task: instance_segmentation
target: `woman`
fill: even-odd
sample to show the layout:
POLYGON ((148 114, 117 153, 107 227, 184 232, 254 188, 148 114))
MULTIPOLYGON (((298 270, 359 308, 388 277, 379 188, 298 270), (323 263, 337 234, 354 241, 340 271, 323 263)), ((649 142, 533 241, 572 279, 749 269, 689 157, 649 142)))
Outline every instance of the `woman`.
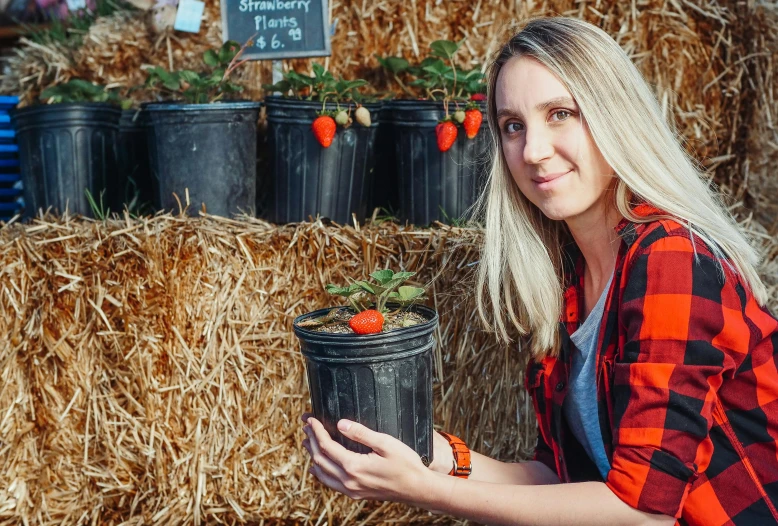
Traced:
POLYGON ((534 461, 505 464, 470 451, 471 470, 466 469, 468 449, 454 437, 435 435, 434 463, 426 469, 414 452, 397 440, 343 419, 337 426, 345 435, 374 449, 368 456, 351 453, 333 441, 315 418, 305 414, 306 447, 314 460, 311 472, 326 485, 354 498, 396 501, 488 524, 748 524, 778 524, 778 322, 762 307, 768 295, 755 270, 757 257, 675 138, 643 78, 620 47, 602 30, 573 18, 531 20, 500 52, 489 71, 489 121, 495 142, 495 157, 485 199, 485 240, 479 270, 479 309, 486 322, 508 341, 510 328, 530 333, 534 359, 528 368, 527 385, 535 404, 540 434, 534 461))

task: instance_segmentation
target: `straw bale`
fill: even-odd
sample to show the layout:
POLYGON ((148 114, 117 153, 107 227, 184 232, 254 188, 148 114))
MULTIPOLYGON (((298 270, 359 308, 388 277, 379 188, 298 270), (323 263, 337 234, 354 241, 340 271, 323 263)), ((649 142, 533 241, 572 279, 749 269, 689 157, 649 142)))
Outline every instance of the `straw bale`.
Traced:
POLYGON ((395 520, 445 524, 451 519, 393 504, 357 503, 324 489, 308 474, 299 416, 310 407, 302 357, 290 324, 295 316, 334 303, 322 286, 388 267, 419 271, 417 283, 430 285, 430 304, 438 310, 441 320, 435 351, 435 425, 466 437, 477 450, 508 460, 525 458, 534 447, 535 425, 523 385, 524 352, 498 343, 480 327, 469 290, 479 235, 475 230, 440 226, 424 230, 387 223, 357 229, 315 222, 278 227, 254 219, 192 218, 163 215, 142 219, 116 219, 105 222, 48 217, 0 228, 0 333, 7 335, 0 343, 0 463, 0 521, 7 523, 64 524, 76 523, 127 524, 233 523, 280 519, 311 523, 375 524, 395 520))
MULTIPOLYGON (((334 304, 322 287, 387 267, 418 271, 417 283, 429 286, 429 304, 439 311, 441 323, 435 335, 435 425, 464 437, 477 450, 504 460, 525 459, 534 447, 536 432, 531 404, 522 385, 526 354, 520 345, 504 346, 482 329, 474 309, 471 286, 481 233, 477 230, 444 226, 421 230, 386 222, 353 228, 318 221, 277 227, 256 219, 159 215, 144 219, 117 218, 103 222, 67 217, 40 217, 28 224, 10 224, 0 228, 0 331, 5 336, 0 343, 0 523, 63 524, 88 523, 110 524, 257 523, 374 524, 390 522, 451 523, 455 520, 394 504, 355 502, 322 488, 309 474, 299 415, 310 407, 302 357, 290 323, 296 315, 334 304)), ((762 240, 767 259, 760 270, 771 289, 771 309, 778 309, 778 243, 746 220, 742 225, 762 240)))

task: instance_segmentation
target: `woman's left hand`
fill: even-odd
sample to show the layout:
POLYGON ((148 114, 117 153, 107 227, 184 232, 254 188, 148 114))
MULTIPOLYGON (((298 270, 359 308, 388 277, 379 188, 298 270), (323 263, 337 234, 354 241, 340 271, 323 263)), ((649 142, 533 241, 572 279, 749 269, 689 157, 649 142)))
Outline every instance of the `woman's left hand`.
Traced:
POLYGON ((346 437, 372 449, 371 453, 361 454, 350 451, 332 439, 322 423, 306 412, 302 417, 307 438, 303 440, 303 445, 311 456, 312 465, 309 471, 323 484, 356 500, 363 499, 411 503, 421 495, 425 477, 434 476, 412 449, 394 437, 373 431, 358 423, 347 420, 340 420, 337 425, 340 432, 346 437))

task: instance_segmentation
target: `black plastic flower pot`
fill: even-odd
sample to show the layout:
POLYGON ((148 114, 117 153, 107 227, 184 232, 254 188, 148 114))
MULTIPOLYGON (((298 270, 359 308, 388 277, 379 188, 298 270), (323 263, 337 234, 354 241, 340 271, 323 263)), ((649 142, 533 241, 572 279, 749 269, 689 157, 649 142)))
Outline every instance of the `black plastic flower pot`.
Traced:
POLYGON ((391 435, 412 448, 426 461, 431 462, 433 458, 433 399, 432 395, 434 331, 437 327, 438 317, 435 311, 423 306, 414 306, 410 309, 421 315, 429 321, 418 325, 371 335, 364 335, 317 332, 298 327, 298 323, 307 319, 323 316, 332 309, 328 308, 302 315, 294 320, 294 331, 300 341, 301 350, 305 358, 313 412, 334 439, 348 449, 362 453, 370 452, 369 448, 344 437, 337 429, 337 422, 343 418, 358 422, 373 430, 391 435))
POLYGON ((121 110, 117 107, 106 103, 64 103, 58 104, 32 106, 13 111, 12 120, 17 136, 26 216, 34 216, 38 209, 51 209, 62 214, 66 209, 71 213, 93 217, 93 211, 86 194, 87 190, 99 205, 102 196, 103 209, 121 210, 121 192, 125 184, 117 170, 116 145, 121 110))
POLYGON ((207 104, 150 103, 143 106, 148 116, 148 144, 155 206, 160 209, 178 211, 180 206, 185 207, 187 194, 191 210, 198 211, 204 206, 207 213, 220 216, 228 216, 238 213, 254 214, 256 201, 257 157, 257 126, 261 103, 237 101, 207 104))
MULTIPOLYGON (((483 189, 488 171, 491 135, 486 121, 485 104, 481 107, 484 117, 480 130, 474 139, 468 139, 461 126, 456 141, 448 151, 442 152, 438 149, 435 128, 445 115, 443 103, 439 101, 420 101, 398 100, 391 103, 391 115, 396 151, 396 179, 399 190, 400 218, 416 225, 426 225, 434 221, 450 223, 464 217, 483 189)), ((449 103, 449 114, 455 111, 454 103, 449 103)))
POLYGON ((149 154, 147 134, 147 112, 139 109, 129 109, 122 112, 119 124, 117 155, 119 168, 125 181, 124 197, 127 204, 135 200, 141 210, 150 208, 154 200, 153 188, 149 160, 149 154))
POLYGON ((380 119, 381 103, 363 104, 371 113, 371 126, 366 127, 356 122, 346 129, 339 126, 332 144, 325 149, 316 139, 311 128, 319 110, 351 109, 353 117, 354 103, 328 104, 280 97, 267 97, 265 101, 268 125, 267 136, 271 170, 266 218, 275 223, 300 222, 319 215, 341 224, 350 223, 354 212, 359 220, 365 219, 376 161, 374 150, 380 119))

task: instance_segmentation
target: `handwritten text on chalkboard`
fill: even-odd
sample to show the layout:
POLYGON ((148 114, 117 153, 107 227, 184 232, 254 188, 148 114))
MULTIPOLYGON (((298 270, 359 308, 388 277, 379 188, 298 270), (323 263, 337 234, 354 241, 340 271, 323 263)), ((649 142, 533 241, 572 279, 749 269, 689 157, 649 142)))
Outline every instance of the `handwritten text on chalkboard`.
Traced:
POLYGON ((222 14, 224 29, 224 39, 244 42, 253 36, 255 45, 246 50, 245 57, 254 59, 317 56, 330 55, 329 33, 326 24, 326 0, 222 0, 222 14))

